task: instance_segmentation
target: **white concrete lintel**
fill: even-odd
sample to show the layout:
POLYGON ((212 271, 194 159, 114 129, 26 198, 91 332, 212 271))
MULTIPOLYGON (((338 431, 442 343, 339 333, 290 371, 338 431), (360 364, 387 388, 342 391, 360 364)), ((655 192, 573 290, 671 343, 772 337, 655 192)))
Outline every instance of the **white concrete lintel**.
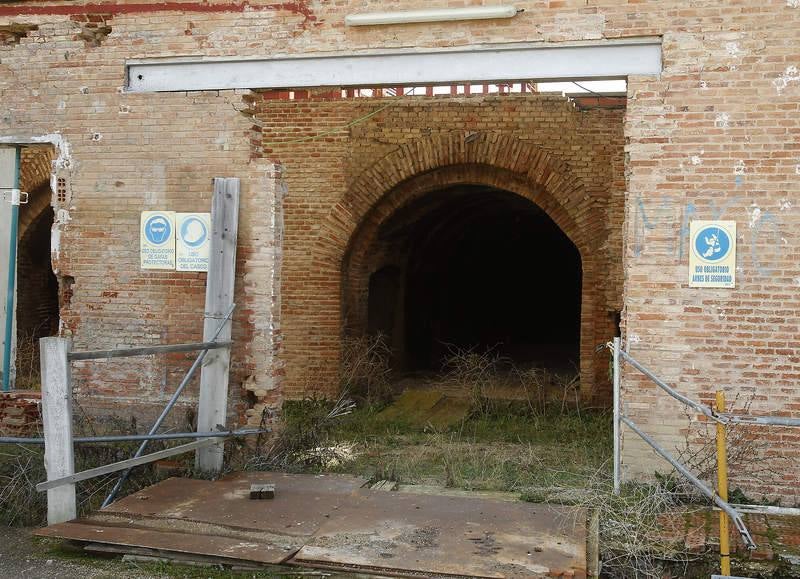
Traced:
POLYGON ((660 37, 588 42, 485 45, 433 50, 401 49, 391 51, 324 54, 309 56, 280 56, 250 59, 211 59, 203 57, 186 57, 174 59, 149 59, 126 62, 126 90, 132 92, 172 92, 208 90, 367 86, 405 86, 469 82, 591 80, 623 79, 631 75, 658 76, 662 69, 661 42, 660 37))

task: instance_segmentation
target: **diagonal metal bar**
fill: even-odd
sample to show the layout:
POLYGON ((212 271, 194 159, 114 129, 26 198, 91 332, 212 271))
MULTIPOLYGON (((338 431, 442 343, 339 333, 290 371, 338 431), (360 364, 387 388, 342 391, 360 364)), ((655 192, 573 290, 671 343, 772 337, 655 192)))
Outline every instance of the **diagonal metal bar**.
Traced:
MULTIPOLYGON (((174 405, 182 392, 202 363, 208 353, 209 349, 204 349, 199 354, 165 407, 161 414, 150 429, 149 434, 155 434, 174 405)), ((111 504, 130 473, 132 468, 128 468, 121 476, 104 501, 101 508, 111 504)), ((217 329, 210 342, 214 342, 228 322, 235 308, 234 303, 221 321, 217 329)), ((148 441, 144 440, 134 455, 133 459, 141 456, 147 446, 148 441)))
POLYGON ((700 413, 717 422, 722 423, 727 423, 727 419, 719 416, 709 407, 694 401, 676 391, 657 376, 649 369, 640 363, 627 352, 623 350, 619 352, 621 357, 641 372, 668 394, 672 397, 700 413))
POLYGON ((208 446, 217 443, 213 438, 207 438, 152 453, 144 456, 140 456, 98 467, 63 477, 43 482, 36 485, 36 490, 40 492, 50 489, 118 471, 173 456, 208 446))
POLYGON ((621 420, 646 442, 653 450, 668 462, 703 494, 712 501, 729 516, 734 523, 748 549, 752 550, 756 549, 756 545, 753 540, 739 513, 727 502, 722 499, 710 488, 693 474, 683 465, 653 439, 639 428, 631 419, 626 416, 622 415, 621 420))

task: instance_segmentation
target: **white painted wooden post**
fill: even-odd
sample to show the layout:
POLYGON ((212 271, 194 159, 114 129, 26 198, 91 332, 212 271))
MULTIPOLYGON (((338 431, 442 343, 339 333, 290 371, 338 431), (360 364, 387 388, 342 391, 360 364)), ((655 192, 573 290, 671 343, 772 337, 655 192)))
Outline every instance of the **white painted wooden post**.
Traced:
MULTIPOLYGON (((233 305, 240 183, 238 178, 215 178, 212 205, 212 232, 205 304, 204 341, 212 340, 221 320, 227 315, 233 305)), ((226 424, 230 355, 230 347, 210 351, 201 370, 201 378, 197 432, 210 432, 226 424)), ((200 472, 219 473, 223 464, 224 440, 198 450, 196 454, 195 466, 200 472)), ((228 341, 231 337, 232 317, 217 337, 217 341, 228 341)))
MULTIPOLYGON (((71 348, 71 341, 65 338, 45 337, 40 340, 40 354, 43 422, 45 442, 45 464, 48 480, 56 479, 74 474, 74 463, 72 421, 71 376, 68 354, 71 348)), ((48 524, 56 524, 77 518, 76 495, 75 484, 67 484, 47 490, 47 516, 48 524)))

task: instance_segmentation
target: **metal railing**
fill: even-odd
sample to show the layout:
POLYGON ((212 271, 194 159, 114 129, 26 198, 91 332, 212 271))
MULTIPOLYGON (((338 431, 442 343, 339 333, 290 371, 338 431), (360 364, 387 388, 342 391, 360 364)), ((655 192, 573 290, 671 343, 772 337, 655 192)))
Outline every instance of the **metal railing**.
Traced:
POLYGON ((688 398, 670 386, 621 347, 621 339, 616 336, 608 346, 613 351, 614 467, 613 481, 615 494, 620 493, 621 479, 621 429, 623 424, 632 430, 660 456, 668 462, 696 488, 722 511, 720 515, 720 546, 721 566, 723 574, 730 574, 730 559, 728 529, 728 517, 733 522, 748 549, 755 549, 756 545, 741 517, 741 513, 784 514, 800 514, 800 509, 793 509, 755 505, 733 505, 727 502, 727 465, 726 426, 730 424, 744 424, 768 426, 800 427, 800 418, 777 416, 752 416, 738 415, 725 412, 725 399, 723 391, 717 392, 716 409, 688 398), (623 362, 628 363, 673 398, 716 423, 718 488, 716 492, 697 477, 684 465, 646 433, 628 416, 623 413, 621 397, 621 371, 623 362))
POLYGON ((231 341, 216 341, 231 317, 235 306, 231 306, 220 322, 210 340, 202 343, 178 344, 77 352, 70 351, 69 341, 58 338, 43 338, 42 343, 43 413, 59 420, 63 429, 55 428, 48 433, 48 421, 45 420, 45 438, 0 437, 0 444, 44 444, 47 457, 48 447, 62 458, 62 468, 54 469, 55 473, 48 472, 48 480, 37 484, 37 491, 50 491, 73 484, 73 492, 48 497, 48 519, 50 519, 51 498, 61 513, 74 514, 74 483, 101 475, 123 471, 102 506, 107 506, 112 502, 134 467, 216 444, 219 439, 260 434, 269 431, 265 428, 200 432, 157 433, 164 421, 210 351, 231 346, 231 341), (197 356, 158 417, 146 434, 92 436, 88 437, 71 437, 71 362, 89 360, 118 358, 197 351, 197 356), (72 455, 73 444, 81 443, 142 442, 131 458, 75 473, 72 455), (142 455, 151 440, 172 440, 177 439, 196 439, 192 442, 142 455), (53 349, 44 346, 46 340, 55 341, 53 349))

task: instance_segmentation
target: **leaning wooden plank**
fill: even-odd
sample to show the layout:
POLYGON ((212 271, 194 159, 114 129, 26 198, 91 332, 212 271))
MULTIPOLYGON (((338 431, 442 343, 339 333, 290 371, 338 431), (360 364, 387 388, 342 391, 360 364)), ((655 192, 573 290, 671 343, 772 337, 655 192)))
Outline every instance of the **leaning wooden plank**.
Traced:
POLYGON ((216 439, 204 439, 151 453, 135 458, 128 459, 77 473, 72 475, 50 480, 37 484, 36 489, 40 492, 50 489, 118 471, 144 464, 172 456, 207 447, 216 443, 216 439))
POLYGON ((78 360, 104 359, 124 357, 129 357, 150 355, 166 353, 176 353, 224 348, 231 345, 231 341, 223 341, 217 342, 211 341, 209 342, 178 344, 128 348, 105 350, 74 352, 69 353, 69 359, 73 361, 78 360))
MULTIPOLYGON (((227 316, 233 305, 236 268, 236 249, 237 245, 240 183, 239 178, 215 178, 212 202, 212 230, 206 291, 204 333, 204 341, 219 332, 219 340, 231 340, 232 320, 218 330, 219 321, 227 316)), ((213 431, 226 424, 230 359, 230 349, 219 349, 209 354, 201 370, 197 431, 213 431)), ((223 463, 223 445, 218 443, 197 452, 194 465, 198 471, 208 473, 220 473, 223 463)))

